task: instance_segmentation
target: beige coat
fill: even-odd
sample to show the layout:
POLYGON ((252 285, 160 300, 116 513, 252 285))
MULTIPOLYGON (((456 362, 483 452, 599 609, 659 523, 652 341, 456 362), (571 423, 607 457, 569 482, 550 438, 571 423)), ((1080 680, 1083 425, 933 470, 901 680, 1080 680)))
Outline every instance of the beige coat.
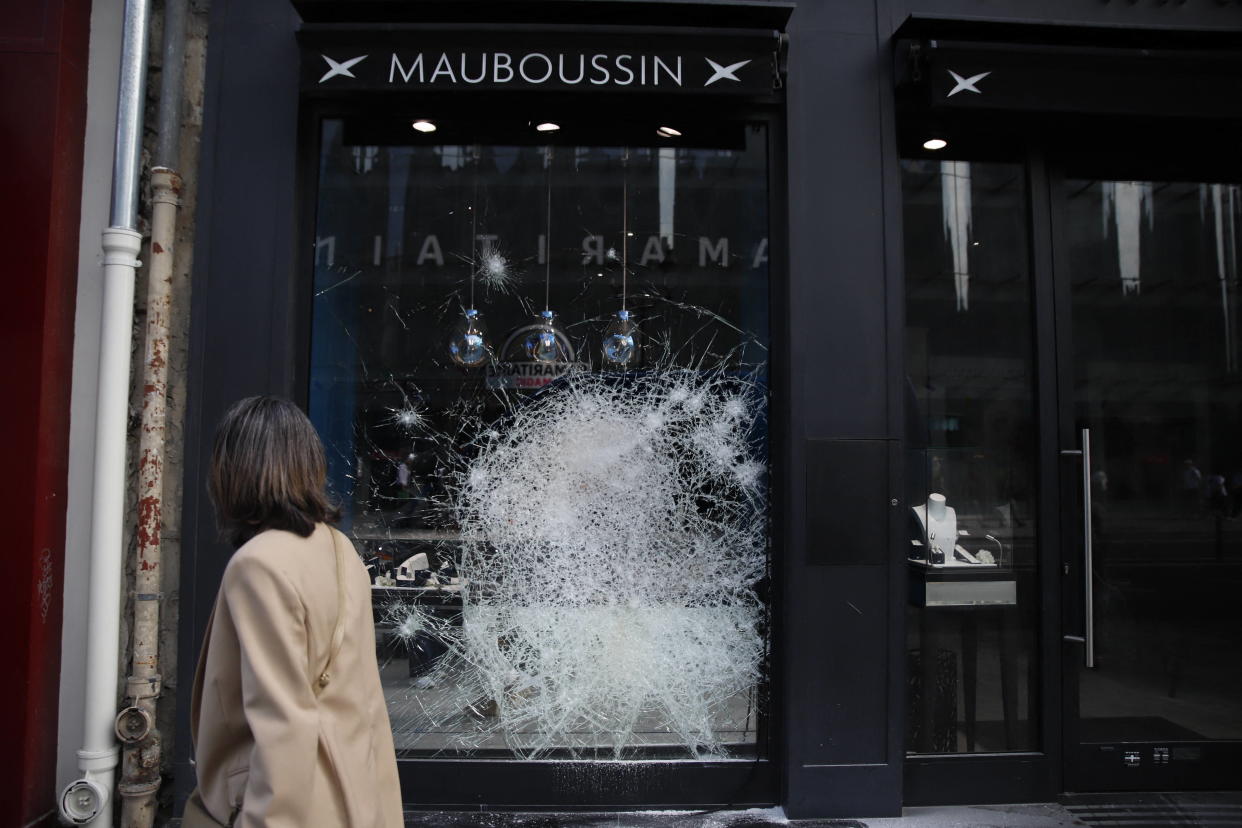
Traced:
POLYGON ((225 823, 238 800, 244 803, 235 825, 247 828, 401 828, 403 821, 393 741, 376 659, 369 578, 347 537, 321 523, 308 539, 283 531, 264 531, 237 550, 226 568, 196 676, 191 712, 199 790, 207 809, 225 823), (344 552, 347 589, 343 642, 330 670, 331 680, 317 698, 311 687, 327 660, 337 611, 338 594, 332 532, 344 552))

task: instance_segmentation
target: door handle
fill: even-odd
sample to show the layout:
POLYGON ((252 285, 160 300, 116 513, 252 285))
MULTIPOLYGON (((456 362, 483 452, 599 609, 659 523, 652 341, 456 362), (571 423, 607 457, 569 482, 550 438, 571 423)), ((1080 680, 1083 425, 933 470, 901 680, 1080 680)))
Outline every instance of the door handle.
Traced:
POLYGON ((1062 637, 1067 641, 1084 643, 1084 662, 1086 667, 1094 669, 1094 618, 1092 510, 1090 435, 1090 428, 1082 428, 1081 433, 1081 449, 1060 451, 1063 456, 1082 456, 1083 526, 1084 552, 1083 558, 1084 572, 1084 632, 1082 636, 1066 635, 1062 637))

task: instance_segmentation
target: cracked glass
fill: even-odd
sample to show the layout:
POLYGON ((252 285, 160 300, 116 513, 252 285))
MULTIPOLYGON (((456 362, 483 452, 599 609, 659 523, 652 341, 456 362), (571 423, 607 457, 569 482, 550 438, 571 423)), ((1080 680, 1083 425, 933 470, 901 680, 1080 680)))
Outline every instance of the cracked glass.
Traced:
POLYGON ((521 130, 494 144, 437 143, 434 135, 401 134, 329 119, 321 127, 314 261, 309 411, 328 448, 330 487, 344 509, 343 525, 371 570, 382 678, 400 756, 631 758, 754 756, 758 750, 768 652, 768 358, 769 324, 767 130, 760 124, 724 124, 676 144, 652 134, 650 146, 536 144, 521 130))

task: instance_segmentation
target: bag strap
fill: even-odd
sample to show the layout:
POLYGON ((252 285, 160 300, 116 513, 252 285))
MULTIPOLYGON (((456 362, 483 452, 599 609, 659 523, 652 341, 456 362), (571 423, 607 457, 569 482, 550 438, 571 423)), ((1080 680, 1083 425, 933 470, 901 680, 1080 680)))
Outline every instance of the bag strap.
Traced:
POLYGON ((341 647, 344 635, 346 614, 345 609, 347 595, 344 568, 344 556, 337 538, 338 532, 330 526, 329 531, 332 536, 336 566, 337 584, 337 618, 331 640, 328 658, 313 688, 316 696, 320 695, 331 679, 331 666, 341 647))

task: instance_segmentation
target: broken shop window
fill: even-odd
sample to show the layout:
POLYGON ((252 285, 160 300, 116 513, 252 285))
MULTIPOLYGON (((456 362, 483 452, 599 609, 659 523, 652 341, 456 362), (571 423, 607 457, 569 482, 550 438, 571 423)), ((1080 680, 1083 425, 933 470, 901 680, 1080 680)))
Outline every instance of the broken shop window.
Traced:
POLYGON ((769 627, 768 384, 769 301, 766 131, 751 125, 734 147, 350 146, 342 121, 323 125, 316 236, 309 411, 328 448, 332 491, 344 507, 344 526, 371 570, 381 672, 398 751, 409 757, 469 755, 502 758, 637 758, 754 756, 759 748, 769 627))

